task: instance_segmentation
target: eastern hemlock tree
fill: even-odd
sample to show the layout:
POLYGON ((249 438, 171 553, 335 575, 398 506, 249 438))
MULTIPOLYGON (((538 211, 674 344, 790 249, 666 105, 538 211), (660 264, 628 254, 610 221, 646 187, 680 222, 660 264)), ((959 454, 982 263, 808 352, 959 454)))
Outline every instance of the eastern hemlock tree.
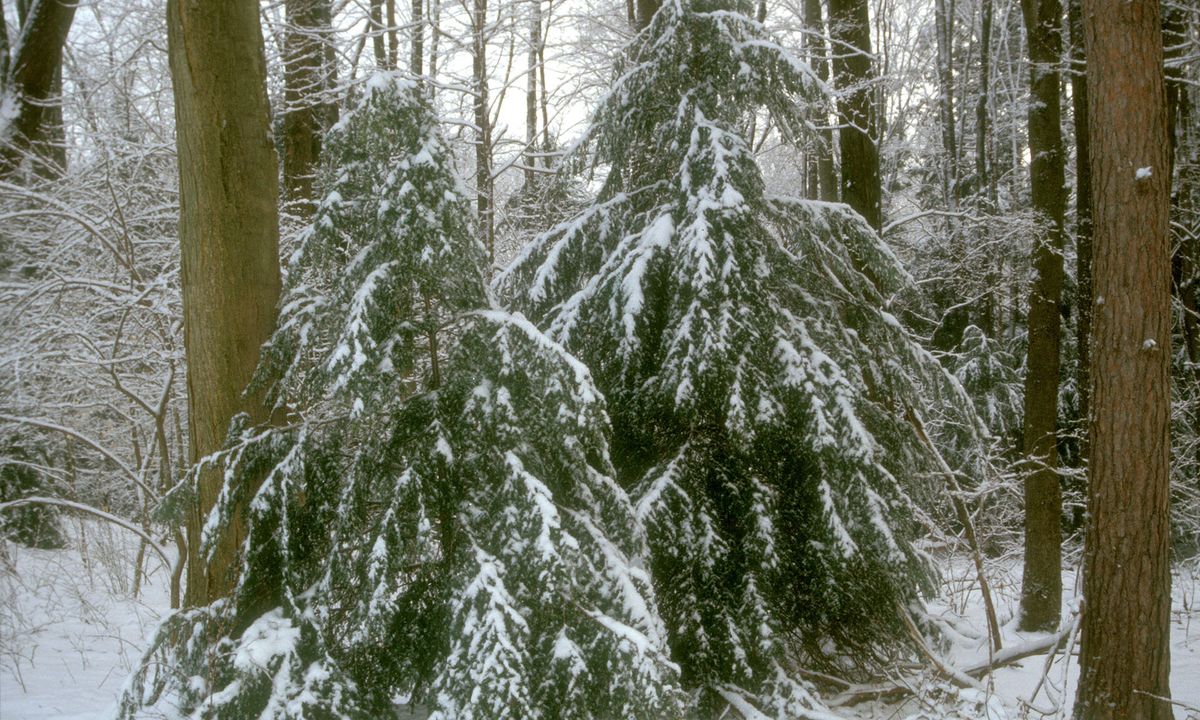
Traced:
POLYGON ((1008 439, 1020 431, 1023 405, 1023 388, 1018 368, 1018 361, 998 341, 988 337, 978 326, 968 325, 947 364, 973 402, 982 421, 993 436, 1008 439))
POLYGON ((485 251, 470 227, 469 195, 450 173, 450 152, 417 85, 387 74, 371 79, 361 105, 336 125, 328 138, 323 197, 290 265, 279 328, 266 347, 255 382, 293 421, 284 428, 251 428, 234 423, 225 451, 226 485, 208 524, 218 526, 233 507, 249 507, 241 577, 232 600, 183 614, 168 623, 123 699, 127 717, 168 690, 186 711, 206 717, 380 717, 390 714, 398 695, 427 706, 440 718, 668 718, 681 716, 683 699, 647 573, 641 566, 644 538, 627 494, 612 479, 605 405, 586 368, 522 318, 495 310, 484 282, 485 251), (184 672, 154 676, 158 651, 184 672))
POLYGON ((585 143, 609 174, 592 207, 536 239, 496 281, 552 337, 585 360, 610 403, 614 463, 648 530, 653 574, 673 653, 686 685, 699 691, 702 714, 718 715, 726 704, 783 718, 812 717, 821 705, 793 672, 795 661, 853 672, 852 661, 870 663, 904 649, 903 609, 929 587, 931 572, 911 543, 910 496, 927 494, 930 461, 904 414, 937 403, 961 419, 959 445, 979 439, 973 412, 961 389, 883 307, 909 280, 894 257, 862 218, 845 206, 770 196, 742 131, 754 109, 766 106, 781 126, 802 130, 806 109, 796 101, 813 87, 810 71, 771 41, 743 6, 724 0, 666 2, 631 46, 585 143))

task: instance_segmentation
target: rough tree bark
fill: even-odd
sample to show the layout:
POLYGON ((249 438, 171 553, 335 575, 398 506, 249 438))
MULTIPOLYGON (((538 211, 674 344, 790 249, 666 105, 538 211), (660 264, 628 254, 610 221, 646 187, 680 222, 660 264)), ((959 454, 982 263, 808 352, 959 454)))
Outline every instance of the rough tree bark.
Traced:
POLYGON ((77 3, 67 0, 35 0, 22 15, 21 29, 11 53, 4 52, 5 71, 0 77, 0 96, 12 96, 16 103, 17 114, 8 127, 0 127, 0 179, 10 178, 19 171, 26 156, 32 155, 32 170, 40 177, 58 177, 64 169, 65 153, 53 144, 50 130, 57 113, 61 124, 61 80, 62 54, 75 14, 77 3))
MULTIPOLYGON (((222 447, 232 415, 245 411, 256 421, 266 420, 265 408, 242 394, 259 358, 259 348, 272 332, 279 292, 277 163, 271 137, 263 43, 256 1, 241 0, 216 3, 203 0, 170 0, 168 7, 169 59, 174 88, 180 188, 180 235, 185 351, 188 363, 188 399, 191 458, 195 461, 222 447)), ((212 555, 206 559, 199 554, 201 529, 221 487, 221 472, 215 469, 199 474, 196 500, 186 519, 189 557, 185 606, 205 605, 228 594, 236 581, 236 562, 245 527, 238 512, 221 531, 212 555)))
POLYGON ((1025 513, 1025 544, 1020 627, 1025 630, 1052 630, 1059 622, 1061 610, 1061 489, 1057 466, 1057 407, 1061 336, 1061 304, 1064 281, 1063 259, 1064 221, 1066 199, 1058 66, 1062 59, 1062 7, 1059 0, 1021 0, 1031 62, 1031 101, 1027 116, 1031 162, 1032 202, 1040 227, 1033 248, 1034 277, 1029 297, 1027 366, 1025 384, 1023 452, 1028 466, 1024 487, 1025 513))
POLYGON ((831 34, 833 41, 833 70, 840 97, 838 103, 840 128, 841 180, 842 200, 862 215, 878 232, 882 227, 882 190, 878 149, 875 143, 876 113, 871 84, 873 79, 869 14, 867 0, 829 0, 829 14, 831 34))
POLYGON ((329 83, 326 48, 331 19, 329 0, 285 0, 287 27, 284 43, 283 174, 283 185, 286 198, 294 204, 295 212, 306 217, 314 210, 314 175, 321 151, 323 133, 331 122, 334 110, 324 96, 329 83))
POLYGON ((1170 160, 1159 2, 1154 0, 1083 0, 1083 24, 1086 41, 1095 236, 1091 449, 1090 518, 1084 553, 1084 605, 1080 659, 1081 675, 1074 715, 1079 720, 1169 720, 1169 672, 1170 589, 1168 497, 1170 393, 1170 160))
POLYGON ((1075 135, 1076 157, 1076 278, 1075 305, 1077 314, 1076 331, 1076 346, 1078 358, 1076 377, 1079 400, 1079 420, 1083 431, 1081 439, 1080 457, 1083 462, 1088 456, 1088 437, 1086 432, 1090 410, 1090 351, 1092 280, 1092 238, 1093 234, 1092 191, 1090 160, 1090 140, 1088 124, 1088 92, 1080 0, 1069 0, 1068 14, 1071 37, 1071 82, 1075 135))

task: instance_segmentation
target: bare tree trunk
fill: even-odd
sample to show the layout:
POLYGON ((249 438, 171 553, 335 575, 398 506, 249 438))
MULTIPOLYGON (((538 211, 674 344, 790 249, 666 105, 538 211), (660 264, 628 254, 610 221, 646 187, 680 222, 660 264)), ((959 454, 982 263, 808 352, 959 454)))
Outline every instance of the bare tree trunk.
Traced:
POLYGON ((286 0, 285 7, 287 25, 284 43, 283 184, 286 199, 294 202, 296 211, 303 217, 309 216, 314 208, 314 175, 320 155, 323 134, 330 119, 330 108, 325 96, 329 83, 329 68, 326 64, 326 48, 331 19, 329 0, 286 0))
POLYGON ((1071 37, 1071 82, 1076 152, 1076 255, 1077 259, 1075 303, 1077 315, 1075 340, 1078 358, 1076 377, 1079 400, 1079 419, 1082 430, 1080 456, 1085 462, 1088 455, 1088 443, 1087 428, 1090 411, 1090 341, 1092 311, 1092 237, 1093 233, 1092 190, 1090 159, 1090 140, 1088 124, 1088 92, 1080 0, 1069 0, 1068 14, 1071 37))
POLYGON ((1084 608, 1080 656, 1081 676, 1074 716, 1080 720, 1169 720, 1173 716, 1169 698, 1170 576, 1169 568, 1170 274, 1170 159, 1159 0, 1083 1, 1083 26, 1086 38, 1092 176, 1098 181, 1094 188, 1095 234, 1091 450, 1090 519, 1084 554, 1084 608))
POLYGON ((635 0, 636 4, 636 26, 638 30, 643 29, 648 26, 651 20, 661 5, 661 0, 635 0))
POLYGON ((525 192, 529 194, 534 192, 537 181, 537 172, 536 168, 538 161, 537 147, 538 137, 538 84, 540 59, 539 53, 541 46, 541 0, 530 0, 529 41, 526 98, 526 151, 524 176, 525 192))
POLYGON ((1040 225, 1034 245, 1033 260, 1035 274, 1029 296, 1028 345, 1025 386, 1023 451, 1028 465, 1024 488, 1025 510, 1025 546, 1020 627, 1025 630, 1052 629, 1059 623, 1061 608, 1061 490, 1057 466, 1057 405, 1062 327, 1060 309, 1064 281, 1063 252, 1065 200, 1058 63, 1062 60, 1061 20, 1062 10, 1059 0, 1021 0, 1031 62, 1031 99, 1028 118, 1033 207, 1040 225))
MULTIPOLYGON (((828 113, 823 111, 818 120, 819 143, 816 149, 815 165, 819 199, 836 203, 838 199, 837 179, 833 156, 834 148, 833 130, 828 127, 829 123, 828 113)), ((806 40, 810 44, 809 61, 818 77, 828 84, 830 72, 822 4, 821 0, 804 0, 804 20, 807 33, 806 40)))
POLYGON ((372 37, 373 53, 377 69, 389 70, 385 37, 386 29, 383 22, 383 0, 370 0, 369 17, 372 30, 372 37))
MULTIPOLYGON (((169 54, 174 90, 180 183, 180 236, 185 350, 188 363, 188 397, 191 457, 194 462, 222 447, 232 415, 245 411, 256 421, 268 419, 264 407, 241 394, 258 362, 259 348, 272 332, 280 289, 278 250, 277 163, 272 143, 265 83, 266 73, 257 3, 249 0, 212 3, 193 0, 170 0, 168 7, 169 54)), ((200 555, 201 530, 221 488, 221 471, 214 469, 199 474, 196 500, 186 521, 189 557, 185 605, 205 605, 228 594, 236 582, 238 552, 246 531, 240 512, 235 512, 207 559, 200 555)))
POLYGON ((423 75, 424 33, 424 0, 412 0, 411 6, 412 18, 412 37, 410 59, 410 67, 414 76, 420 79, 423 75))
POLYGON ((5 52, 7 71, 0 78, 0 94, 14 96, 17 112, 9 127, 0 129, 0 179, 6 179, 18 172, 26 155, 32 155, 34 173, 43 177, 59 177, 65 166, 65 150, 53 142, 56 133, 52 131, 56 117, 59 126, 57 135, 61 136, 61 84, 62 54, 75 14, 77 3, 69 0, 37 0, 24 12, 20 12, 21 29, 10 60, 5 52))
POLYGON ((395 0, 386 0, 387 28, 388 47, 387 54, 388 59, 387 64, 388 69, 393 70, 398 69, 398 29, 396 15, 395 0))
POLYGON ((990 133, 990 90, 991 52, 993 21, 993 0, 981 0, 980 43, 980 74, 979 85, 980 89, 976 104, 976 172, 979 179, 980 195, 986 193, 993 210, 997 201, 994 174, 988 154, 990 133))
POLYGON ((958 145, 954 109, 953 56, 953 0, 949 0, 951 6, 947 7, 948 0, 935 0, 935 18, 937 41, 937 61, 939 85, 939 106, 941 115, 943 151, 946 156, 946 164, 943 176, 943 189, 946 202, 952 208, 956 206, 959 193, 958 145))
POLYGON ((874 136, 876 129, 876 115, 872 87, 871 44, 868 5, 867 0, 829 0, 830 25, 833 42, 833 71, 840 94, 839 103, 842 200, 862 215, 877 232, 882 228, 882 193, 879 155, 874 136))
POLYGON ((493 194, 493 185, 491 171, 492 132, 489 108, 488 70, 486 61, 488 0, 473 0, 473 73, 475 86, 474 113, 476 136, 475 154, 476 164, 476 205, 481 239, 488 252, 489 267, 495 264, 493 194))

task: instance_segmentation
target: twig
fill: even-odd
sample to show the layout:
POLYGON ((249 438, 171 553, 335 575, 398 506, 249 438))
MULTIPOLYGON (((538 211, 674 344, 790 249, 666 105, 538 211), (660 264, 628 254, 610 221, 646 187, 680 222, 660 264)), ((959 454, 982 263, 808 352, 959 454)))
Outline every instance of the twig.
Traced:
POLYGON ((78 511, 88 514, 127 530, 137 535, 149 545, 159 556, 165 566, 169 568, 173 565, 165 551, 152 537, 141 528, 124 519, 88 505, 56 498, 41 497, 33 496, 0 503, 0 511, 31 505, 50 505, 78 511))
POLYGON ((960 496, 962 491, 954 472, 942 455, 929 439, 924 424, 916 410, 910 405, 906 405, 906 418, 913 427, 918 437, 936 459, 949 485, 951 499, 964 531, 973 558, 982 597, 989 630, 990 645, 992 652, 999 652, 1002 648, 1001 634, 989 584, 984 569, 983 558, 971 516, 960 496))

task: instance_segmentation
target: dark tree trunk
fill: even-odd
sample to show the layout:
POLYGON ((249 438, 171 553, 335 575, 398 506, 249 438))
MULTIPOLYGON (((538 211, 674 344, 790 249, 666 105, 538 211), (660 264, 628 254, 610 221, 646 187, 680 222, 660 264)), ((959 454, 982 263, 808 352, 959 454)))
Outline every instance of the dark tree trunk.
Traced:
POLYGON ((976 170, 980 195, 985 193, 993 209, 997 200, 994 174, 989 157, 990 127, 990 90, 991 54, 993 15, 993 0, 981 0, 980 43, 980 64, 979 95, 976 102, 976 170))
POLYGON ((1080 457, 1085 463, 1088 456, 1088 443, 1087 428, 1090 409, 1090 341, 1092 310, 1092 237, 1093 233, 1092 190, 1090 159, 1090 140, 1088 122, 1088 92, 1080 0, 1069 0, 1069 23, 1071 35, 1071 80, 1076 152, 1076 253, 1077 259, 1075 305, 1077 314, 1076 323, 1076 346, 1078 358, 1076 377, 1079 400, 1079 421, 1082 431, 1080 457))
MULTIPOLYGON (((191 0, 170 0, 168 7, 169 56, 174 89, 180 185, 180 237, 185 349, 188 365, 188 398, 191 458, 194 462, 222 447, 232 415, 247 411, 256 422, 268 419, 262 406, 242 394, 258 360, 260 346, 272 333, 280 287, 278 251, 277 164, 271 136, 265 81, 265 64, 257 3, 249 0, 214 3, 191 0)), ((221 488, 221 471, 214 469, 200 474, 196 501, 186 521, 189 556, 185 604, 200 606, 227 595, 236 583, 238 554, 246 527, 239 511, 223 529, 209 560, 200 555, 201 530, 221 488)))
POLYGON ((486 35, 488 8, 487 0, 473 0, 473 74, 475 86, 475 95, 473 109, 476 128, 475 153, 476 165, 476 205, 481 239, 488 252, 490 267, 495 263, 493 197, 493 185, 491 171, 492 133, 489 111, 489 94, 486 57, 487 41, 486 35))
POLYGON ((937 44, 937 61, 939 85, 939 106, 941 118, 943 150, 946 157, 946 165, 943 178, 945 200, 953 208, 959 196, 959 187, 960 175, 958 161, 958 149, 954 103, 953 58, 953 3, 948 8, 946 0, 935 0, 935 9, 937 44))
POLYGON ((330 78, 326 50, 331 18, 329 0, 286 0, 287 33, 284 42, 283 181, 285 197, 295 203, 295 211, 306 218, 314 208, 314 175, 320 155, 323 134, 331 122, 332 109, 326 98, 330 78))
POLYGON ((1063 258, 1065 199, 1065 174, 1060 122, 1059 65, 1062 59, 1062 7, 1058 0, 1021 0, 1031 62, 1031 100, 1028 117, 1033 207, 1040 223, 1033 249, 1034 280, 1029 294, 1028 349, 1025 385, 1023 452, 1028 465, 1024 489, 1025 511, 1025 546, 1020 627, 1025 630, 1052 629, 1059 623, 1061 607, 1061 489, 1057 466, 1057 407, 1061 336, 1061 303, 1064 281, 1063 258))
POLYGON ((412 39, 410 57, 410 67, 413 74, 418 78, 423 77, 424 29, 424 0, 412 0, 411 6, 412 18, 412 39))
POLYGON ((3 93, 16 95, 17 113, 0 146, 0 179, 8 179, 19 171, 26 156, 31 156, 33 173, 43 177, 59 177, 65 168, 65 149, 61 147, 61 85, 62 54, 75 14, 77 3, 67 0, 38 0, 20 13, 21 29, 10 59, 6 53, 7 71, 1 78, 3 93), (60 143, 53 142, 57 134, 60 143), (56 118, 58 130, 54 132, 56 118))
POLYGON ((1091 155, 1095 213, 1091 479, 1089 491, 1090 520, 1084 554, 1084 607, 1080 660, 1081 674, 1074 716, 1080 720, 1168 720, 1173 717, 1169 698, 1170 576, 1169 564, 1170 276, 1170 161, 1159 0, 1083 1, 1083 25, 1086 39, 1091 155))
MULTIPOLYGON (((823 110, 817 119, 819 127, 818 134, 819 140, 815 152, 815 175, 817 179, 818 197, 822 200, 832 202, 838 201, 838 192, 836 170, 833 157, 834 145, 833 131, 829 126, 828 114, 823 110)), ((803 6, 807 41, 810 45, 810 62, 814 71, 822 81, 828 83, 830 79, 830 72, 822 4, 821 0, 804 0, 803 6)))
MULTIPOLYGON (((1169 134, 1171 145, 1172 178, 1177 164, 1183 166, 1178 181, 1174 212, 1181 213, 1192 209, 1196 164, 1176 163, 1176 155, 1182 149, 1186 152, 1188 145, 1180 142, 1180 134, 1188 130, 1192 111, 1187 80, 1183 73, 1182 56, 1189 46, 1187 20, 1182 8, 1164 2, 1164 53, 1166 61, 1174 61, 1166 70, 1166 90, 1169 134)), ((1183 309, 1181 327, 1185 352, 1189 361, 1194 364, 1193 376, 1200 380, 1200 279, 1197 266, 1200 261, 1200 247, 1195 235, 1185 237, 1174 248, 1172 261, 1173 288, 1183 309)))
POLYGON ((829 0, 829 17, 834 49, 833 68, 836 83, 840 93, 839 104, 842 200, 859 212, 876 231, 882 228, 882 194, 879 155, 875 140, 876 118, 872 80, 870 25, 867 0, 829 0))
POLYGON ((661 4, 661 0, 634 0, 636 4, 637 29, 645 29, 648 25, 661 4))
POLYGON ((376 67, 380 69, 389 69, 385 37, 386 31, 383 20, 383 0, 370 0, 369 17, 372 28, 372 39, 373 51, 376 67))

